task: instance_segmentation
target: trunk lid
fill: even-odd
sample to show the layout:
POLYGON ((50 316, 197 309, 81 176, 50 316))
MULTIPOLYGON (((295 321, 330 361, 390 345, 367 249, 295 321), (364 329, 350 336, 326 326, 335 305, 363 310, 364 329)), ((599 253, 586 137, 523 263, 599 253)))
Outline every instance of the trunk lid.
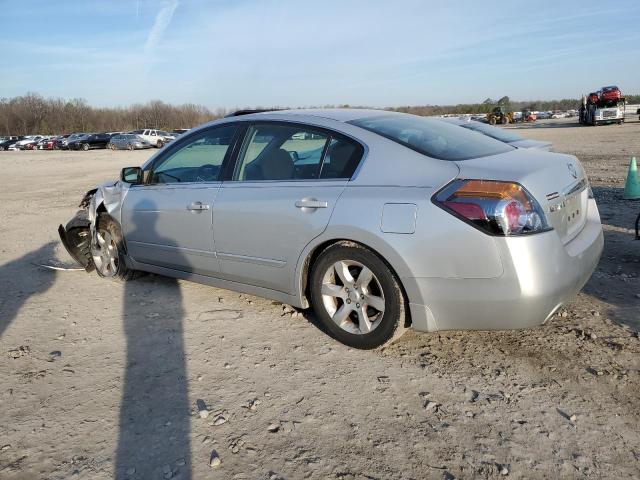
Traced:
POLYGON ((588 188, 588 181, 583 167, 575 156, 540 151, 535 149, 519 149, 503 154, 456 162, 460 169, 459 179, 478 179, 512 181, 520 183, 531 193, 541 206, 549 223, 559 236, 564 245, 580 233, 587 220, 588 188))

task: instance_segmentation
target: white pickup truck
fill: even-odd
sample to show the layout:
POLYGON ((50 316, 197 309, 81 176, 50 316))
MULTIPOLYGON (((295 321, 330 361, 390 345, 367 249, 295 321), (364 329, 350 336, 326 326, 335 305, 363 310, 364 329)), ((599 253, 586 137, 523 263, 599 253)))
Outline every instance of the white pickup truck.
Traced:
POLYGON ((155 147, 160 148, 165 144, 175 139, 175 135, 162 130, 152 129, 140 129, 129 133, 135 134, 142 138, 148 142, 155 147))

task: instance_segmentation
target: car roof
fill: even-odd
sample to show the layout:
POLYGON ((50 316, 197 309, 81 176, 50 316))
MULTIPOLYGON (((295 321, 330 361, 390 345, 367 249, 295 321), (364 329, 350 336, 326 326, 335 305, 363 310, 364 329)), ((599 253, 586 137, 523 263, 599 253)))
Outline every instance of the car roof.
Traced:
POLYGON ((318 117, 343 122, 369 117, 373 117, 385 114, 399 114, 395 112, 379 109, 340 108, 319 108, 317 109, 300 109, 278 110, 258 112, 240 116, 227 117, 231 119, 256 119, 268 117, 272 119, 280 117, 283 118, 290 118, 293 116, 318 117))

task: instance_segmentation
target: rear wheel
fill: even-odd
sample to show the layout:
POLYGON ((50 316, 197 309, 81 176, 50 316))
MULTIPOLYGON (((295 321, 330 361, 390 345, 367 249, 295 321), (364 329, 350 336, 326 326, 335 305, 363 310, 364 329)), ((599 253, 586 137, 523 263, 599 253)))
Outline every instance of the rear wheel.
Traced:
POLYGON ((115 150, 115 148, 116 148, 114 144, 110 143, 108 143, 107 146, 107 148, 111 150, 115 150))
POLYGON ((128 145, 127 143, 127 149, 130 151, 134 150, 134 145, 129 143, 128 145))
POLYGON ((405 299, 397 279, 387 264, 373 252, 357 244, 349 242, 341 242, 331 246, 321 253, 313 266, 311 277, 311 299, 316 314, 332 336, 341 342, 349 346, 362 349, 371 349, 388 344, 401 336, 405 329, 405 299))
POLYGON ((489 124, 494 125, 496 125, 497 121, 496 122, 496 118, 495 116, 491 116, 489 119, 489 124))
POLYGON ((89 149, 89 144, 86 144, 86 143, 82 145, 82 150, 84 151, 88 151, 89 149))
POLYGON ((125 262, 125 253, 120 227, 108 214, 101 214, 98 219, 94 235, 91 240, 91 256, 97 273, 100 277, 123 281, 131 279, 135 276, 135 271, 128 268, 125 262))

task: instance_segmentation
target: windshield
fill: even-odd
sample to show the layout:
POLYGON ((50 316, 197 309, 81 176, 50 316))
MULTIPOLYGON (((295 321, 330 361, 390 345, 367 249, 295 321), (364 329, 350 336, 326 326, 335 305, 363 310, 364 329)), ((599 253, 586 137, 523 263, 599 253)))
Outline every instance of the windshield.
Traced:
POLYGON ((504 130, 500 128, 478 122, 472 121, 470 122, 461 124, 459 125, 463 127, 472 130, 480 132, 488 136, 507 143, 524 140, 524 138, 514 133, 504 130))
POLYGON ((479 133, 462 129, 457 126, 433 119, 407 114, 386 114, 378 116, 362 118, 350 121, 349 123, 371 131, 433 158, 451 161, 464 160, 509 152, 513 147, 479 133))

